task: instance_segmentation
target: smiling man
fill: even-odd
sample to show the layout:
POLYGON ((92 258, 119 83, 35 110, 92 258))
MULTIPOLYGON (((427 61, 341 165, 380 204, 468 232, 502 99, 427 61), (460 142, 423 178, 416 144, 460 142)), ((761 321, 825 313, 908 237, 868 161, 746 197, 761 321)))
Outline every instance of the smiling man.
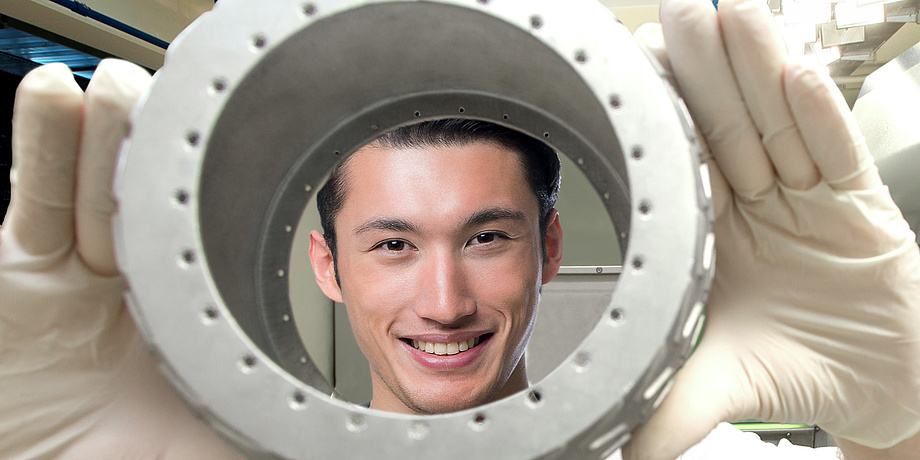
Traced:
POLYGON ((312 231, 310 253, 317 281, 328 298, 346 305, 356 338, 371 367, 373 397, 370 407, 387 411, 423 414, 441 413, 473 407, 511 394, 528 386, 523 353, 532 331, 541 286, 554 278, 562 261, 562 233, 557 212, 553 208, 559 185, 559 160, 549 147, 520 133, 493 124, 471 120, 436 120, 400 128, 360 149, 337 169, 317 198, 325 235, 312 231))

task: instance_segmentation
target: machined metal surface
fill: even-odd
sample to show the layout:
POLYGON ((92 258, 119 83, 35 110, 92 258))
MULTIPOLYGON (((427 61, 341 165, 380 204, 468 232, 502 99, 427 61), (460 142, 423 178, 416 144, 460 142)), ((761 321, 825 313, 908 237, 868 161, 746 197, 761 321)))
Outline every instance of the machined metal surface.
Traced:
POLYGON ((674 91, 614 17, 596 1, 511 0, 360 1, 224 0, 176 39, 135 117, 130 138, 126 141, 115 184, 121 209, 115 221, 118 258, 131 286, 127 301, 150 348, 163 357, 163 370, 194 410, 250 458, 391 458, 413 456, 508 458, 603 458, 627 440, 632 429, 646 419, 662 399, 700 327, 713 264, 710 201, 693 127, 674 91), (379 134, 419 120, 457 117, 489 120, 540 138, 577 163, 600 196, 620 238, 606 243, 625 247, 624 268, 601 318, 570 358, 529 390, 479 408, 433 416, 412 416, 369 410, 329 397, 333 390, 310 360, 291 321, 287 269, 292 237, 303 207, 335 164, 379 134))

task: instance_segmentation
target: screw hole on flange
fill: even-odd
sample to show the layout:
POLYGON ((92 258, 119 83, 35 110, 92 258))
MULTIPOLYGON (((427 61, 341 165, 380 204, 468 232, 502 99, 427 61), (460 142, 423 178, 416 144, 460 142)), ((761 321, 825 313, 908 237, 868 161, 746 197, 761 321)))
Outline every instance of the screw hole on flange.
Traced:
POLYGON ((488 421, 487 416, 483 413, 478 413, 470 420, 469 424, 470 428, 475 431, 482 431, 486 428, 488 421))
POLYGON ((632 258, 631 264, 632 266, 635 271, 640 271, 644 269, 645 267, 645 261, 643 257, 641 256, 636 256, 632 258))
POLYGON ((307 398, 305 394, 298 390, 293 393, 290 398, 289 405, 293 410, 302 410, 306 408, 306 402, 307 398))
POLYGON ((218 94, 223 93, 227 88, 228 84, 226 80, 222 78, 215 78, 211 84, 211 89, 213 93, 218 94))
POLYGON ((508 114, 504 114, 503 117, 504 120, 508 120, 509 119, 509 115, 508 114))
POLYGON ((207 306, 202 312, 202 319, 205 324, 210 324, 214 322, 220 315, 219 311, 216 307, 212 306, 207 306))
POLYGON ((265 35, 261 34, 256 34, 251 38, 250 43, 254 49, 259 50, 263 49, 267 44, 267 39, 265 35))
POLYGON ((588 60, 588 56, 586 52, 582 50, 580 50, 576 52, 575 57, 576 62, 583 64, 587 62, 588 60))
POLYGON ((341 156, 341 152, 337 150, 333 152, 334 156, 341 156))
POLYGON ((421 112, 419 111, 415 111, 414 114, 415 117, 419 117, 421 116, 421 112))
POLYGON ((194 147, 198 146, 200 139, 200 134, 196 131, 190 131, 186 134, 185 141, 189 146, 194 147))
POLYGON ((536 390, 533 390, 528 393, 527 400, 528 405, 532 408, 535 408, 541 405, 543 397, 540 391, 536 390))
POLYGON ((543 20, 539 15, 535 15, 530 18, 531 27, 535 29, 538 29, 542 28, 543 24, 543 20))
POLYGON ((186 205, 189 203, 190 197, 189 193, 183 189, 180 189, 175 192, 174 198, 176 203, 180 205, 186 205))
POLYGON ((197 259, 197 256, 194 250, 186 249, 180 253, 180 260, 181 264, 187 266, 195 263, 197 259))
POLYGON ((357 433, 364 431, 367 427, 367 422, 364 416, 360 414, 350 414, 346 423, 346 427, 350 432, 357 433))
POLYGON ((591 360, 590 353, 582 351, 577 354, 574 358, 573 363, 577 372, 585 372, 590 364, 591 360))
POLYGON ((622 104, 622 102, 620 96, 615 94, 616 95, 611 95, 609 98, 609 104, 610 104, 612 108, 617 109, 621 108, 622 104))
POLYGON ((302 6, 301 10, 304 15, 308 17, 312 16, 316 14, 317 10, 316 6, 312 3, 307 3, 302 6))
POLYGON ((631 157, 636 160, 641 160, 644 156, 644 152, 641 146, 634 146, 631 150, 631 157))
POLYGON ((543 136, 544 138, 548 138, 550 137, 550 133, 548 132, 544 132, 543 136))
POLYGON ((609 313, 610 320, 613 325, 617 326, 622 325, 626 318, 625 312, 619 308, 615 308, 609 313))
POLYGON ((650 201, 646 200, 642 200, 639 204, 638 209, 640 213, 644 216, 649 216, 651 213, 652 209, 652 205, 650 201))
POLYGON ((464 107, 460 107, 458 110, 459 113, 463 113, 465 112, 465 108, 464 107))
POLYGON ((245 355, 240 359, 239 364, 238 362, 240 371, 246 374, 252 373, 254 369, 258 362, 257 358, 252 355, 245 355))

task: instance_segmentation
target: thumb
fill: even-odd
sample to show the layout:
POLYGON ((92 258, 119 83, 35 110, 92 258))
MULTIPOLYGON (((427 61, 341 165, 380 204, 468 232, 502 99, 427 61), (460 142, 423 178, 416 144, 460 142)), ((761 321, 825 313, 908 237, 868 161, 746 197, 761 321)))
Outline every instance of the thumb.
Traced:
POLYGON ((729 348, 706 343, 705 336, 699 347, 675 377, 675 383, 671 391, 650 419, 635 431, 629 443, 624 446, 623 455, 624 460, 672 460, 699 442, 721 422, 729 420, 737 413, 735 397, 744 386, 738 376, 744 373, 732 370, 731 363, 739 362, 729 348))
POLYGON ((662 67, 671 75, 672 71, 670 62, 665 45, 661 24, 657 23, 644 23, 637 28, 633 36, 638 45, 646 51, 651 57, 655 58, 662 67))

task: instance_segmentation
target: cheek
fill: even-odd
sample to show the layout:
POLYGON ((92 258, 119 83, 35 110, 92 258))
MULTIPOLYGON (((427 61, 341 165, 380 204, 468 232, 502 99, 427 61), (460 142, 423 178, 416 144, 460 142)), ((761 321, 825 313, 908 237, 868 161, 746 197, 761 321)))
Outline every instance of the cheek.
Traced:
POLYGON ((540 269, 529 255, 522 255, 521 257, 507 258, 498 263, 484 264, 474 267, 470 278, 473 282, 478 299, 483 306, 488 305, 500 311, 502 315, 513 321, 516 330, 527 325, 533 315, 539 290, 540 269))

